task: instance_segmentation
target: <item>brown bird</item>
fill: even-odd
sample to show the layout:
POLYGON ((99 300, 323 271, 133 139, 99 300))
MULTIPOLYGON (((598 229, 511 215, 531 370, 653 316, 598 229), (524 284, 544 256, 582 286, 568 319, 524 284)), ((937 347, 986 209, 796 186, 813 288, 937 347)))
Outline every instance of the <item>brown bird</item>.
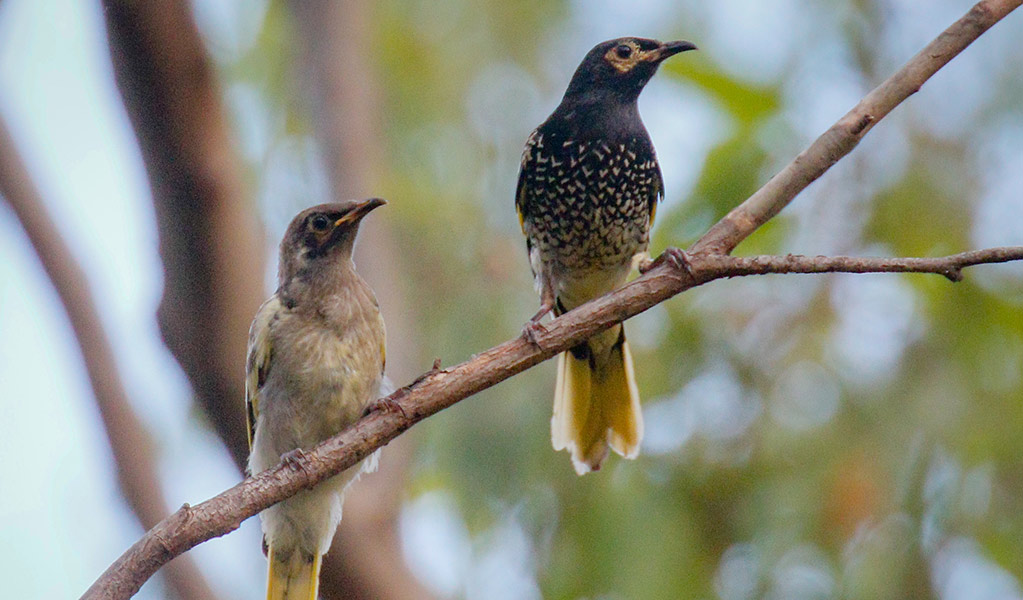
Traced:
MULTIPOLYGON (((540 311, 527 323, 526 334, 534 333, 540 319, 552 309, 559 315, 624 284, 637 255, 645 256, 658 200, 663 196, 663 183, 654 148, 638 113, 639 94, 665 58, 697 47, 688 41, 664 42, 632 37, 605 41, 590 50, 574 74, 559 107, 529 136, 522 159, 515 201, 541 300, 540 311)), ((556 450, 569 449, 574 467, 580 475, 600 467, 610 448, 628 459, 637 456, 643 432, 642 418, 630 351, 621 325, 614 326, 559 356, 551 439, 556 450)))
MULTIPOLYGON (((361 218, 386 202, 376 198, 368 200, 325 204, 305 210, 293 219, 280 245, 279 288, 261 307, 250 328, 246 386, 246 400, 250 447, 249 470, 253 475, 291 459, 355 422, 379 395, 385 360, 385 330, 374 293, 356 272, 351 256, 361 218)), ((321 558, 330 545, 341 516, 344 491, 362 473, 376 469, 376 454, 349 469, 260 513, 268 559, 268 600, 316 600, 321 558)))

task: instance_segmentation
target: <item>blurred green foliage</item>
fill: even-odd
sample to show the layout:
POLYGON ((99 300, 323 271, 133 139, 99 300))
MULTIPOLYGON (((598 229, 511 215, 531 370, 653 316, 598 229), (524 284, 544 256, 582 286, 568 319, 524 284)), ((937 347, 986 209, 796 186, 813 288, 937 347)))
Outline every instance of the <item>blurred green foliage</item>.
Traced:
MULTIPOLYGON (((766 277, 717 282, 674 299, 629 322, 651 446, 634 463, 611 458, 602 472, 579 479, 548 441, 554 366, 542 364, 418 426, 421 443, 407 491, 410 506, 428 496, 444 498, 469 537, 471 560, 450 592, 456 597, 635 598, 955 598, 950 576, 971 589, 1016 594, 1023 571, 1023 365, 1022 270, 980 266, 955 285, 936 276, 766 277), (534 587, 506 585, 499 568, 489 587, 473 575, 488 559, 524 572, 534 587), (526 549, 508 550, 507 531, 519 532, 526 549)), ((576 62, 606 31, 692 39, 702 51, 669 62, 657 77, 706 102, 726 123, 725 131, 688 133, 711 140, 704 155, 680 157, 699 168, 683 188, 669 189, 655 228, 654 248, 689 243, 811 141, 807 123, 831 123, 889 71, 952 21, 933 21, 926 36, 910 26, 919 13, 874 0, 824 3, 790 28, 765 33, 781 50, 728 37, 729 24, 696 7, 659 5, 656 27, 616 23, 609 3, 417 1, 375 3, 375 69, 381 87, 388 161, 378 184, 403 245, 404 286, 420 316, 423 369, 438 355, 449 365, 516 335, 537 304, 512 202, 519 152, 527 135, 555 106, 576 62), (781 54, 781 65, 756 71, 760 52, 781 54), (745 62, 722 68, 725 45, 745 62)), ((1000 212, 1023 232, 1019 186, 1014 199, 996 195, 999 161, 981 160, 988 145, 996 150, 999 123, 1021 121, 1022 55, 1010 41, 1022 29, 1015 14, 883 122, 859 149, 737 250, 742 253, 798 252, 926 256, 968 250, 993 240, 976 216, 984 202, 1004 202, 1000 212), (957 99, 950 89, 980 89, 957 99)), ((279 2, 272 2, 256 44, 225 65, 228 82, 257 89, 275 126, 263 159, 251 161, 256 179, 277 146, 311 131, 292 71, 294 33, 279 2)), ((666 175, 685 165, 661 159, 666 175)), ((943 2, 951 16, 967 7, 943 2)))

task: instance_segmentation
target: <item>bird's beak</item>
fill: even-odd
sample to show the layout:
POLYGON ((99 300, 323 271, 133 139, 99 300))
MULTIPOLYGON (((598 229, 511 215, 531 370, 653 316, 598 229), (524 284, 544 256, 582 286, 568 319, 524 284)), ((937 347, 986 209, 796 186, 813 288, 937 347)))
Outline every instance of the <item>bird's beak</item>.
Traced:
POLYGON ((696 45, 687 41, 671 41, 663 44, 648 54, 650 60, 658 63, 676 54, 686 51, 698 49, 696 45))
POLYGON ((378 198, 370 198, 358 204, 342 217, 335 222, 335 228, 345 224, 358 222, 370 212, 375 209, 386 204, 385 200, 378 198))

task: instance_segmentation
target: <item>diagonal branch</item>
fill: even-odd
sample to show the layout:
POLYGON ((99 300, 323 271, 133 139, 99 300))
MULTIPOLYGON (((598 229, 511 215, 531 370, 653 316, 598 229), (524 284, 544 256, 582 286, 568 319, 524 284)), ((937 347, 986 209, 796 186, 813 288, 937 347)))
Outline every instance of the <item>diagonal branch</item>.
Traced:
MULTIPOLYGON (((21 159, 4 121, 0 118, 0 194, 13 209, 62 303, 75 336, 113 456, 122 495, 143 528, 150 529, 169 513, 158 477, 152 442, 145 427, 133 409, 121 380, 116 360, 105 332, 85 274, 60 236, 44 205, 39 193, 21 159)), ((213 593, 193 561, 188 557, 180 557, 170 564, 166 573, 168 583, 179 600, 201 600, 214 598, 213 593)))
POLYGON ((934 74, 988 29, 1021 4, 1020 0, 985 0, 978 3, 965 15, 943 32, 895 73, 868 94, 852 109, 747 200, 731 211, 696 242, 690 252, 729 253, 743 240, 783 209, 805 188, 851 151, 874 125, 915 92, 934 74))
POLYGON ((463 399, 531 367, 609 327, 693 287, 721 278, 769 272, 895 271, 940 273, 954 279, 964 266, 1023 259, 1023 248, 994 249, 937 259, 763 257, 735 258, 724 254, 782 209, 793 197, 850 150, 874 122, 915 91, 934 72, 1005 15, 1017 7, 1023 0, 983 0, 866 98, 874 99, 857 123, 843 125, 847 116, 776 176, 760 191, 719 222, 696 245, 688 270, 666 261, 617 291, 590 302, 551 321, 533 344, 520 337, 496 346, 453 368, 433 371, 391 396, 404 410, 376 412, 318 446, 294 463, 266 471, 194 507, 185 506, 155 527, 114 562, 85 594, 82 599, 121 599, 130 597, 157 569, 173 557, 206 540, 233 531, 244 519, 356 463, 418 422, 463 399))
POLYGON ((484 352, 452 368, 433 370, 415 383, 389 396, 403 410, 374 412, 340 434, 324 442, 297 459, 251 478, 194 507, 186 505, 147 533, 105 572, 82 598, 127 599, 167 560, 209 539, 229 533, 258 512, 355 464, 423 419, 566 350, 615 323, 635 315, 683 291, 717 279, 763 273, 892 272, 955 273, 967 266, 1023 259, 1023 247, 989 249, 933 259, 772 256, 743 258, 720 255, 696 255, 686 270, 665 264, 614 292, 571 311, 552 321, 538 337, 538 346, 519 337, 484 352))

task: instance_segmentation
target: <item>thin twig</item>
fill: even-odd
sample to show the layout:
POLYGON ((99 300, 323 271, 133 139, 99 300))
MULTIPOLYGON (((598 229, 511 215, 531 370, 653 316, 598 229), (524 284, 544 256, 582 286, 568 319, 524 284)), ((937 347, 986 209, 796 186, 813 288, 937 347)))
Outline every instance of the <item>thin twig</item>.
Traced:
MULTIPOLYGON (((297 465, 284 465, 262 473, 195 507, 184 507, 149 532, 114 562, 82 598, 128 599, 168 559, 208 539, 229 533, 248 517, 351 466, 420 421, 465 398, 529 368, 613 325, 692 287, 724 277, 770 271, 772 258, 759 268, 755 259, 736 259, 722 256, 777 212, 800 191, 849 150, 874 121, 918 89, 927 78, 995 22, 1017 7, 1023 0, 1005 1, 983 0, 900 70, 905 82, 888 81, 868 96, 885 100, 843 131, 829 130, 834 142, 815 143, 765 186, 780 191, 759 192, 715 226, 695 246, 690 273, 676 268, 668 260, 615 292, 596 299, 551 321, 533 344, 521 338, 508 341, 449 369, 441 369, 389 397, 405 410, 373 412, 348 429, 306 453, 297 465), (735 260, 733 273, 727 269, 727 260, 735 260), (853 135, 853 142, 840 140, 853 135)), ((971 254, 948 257, 944 269, 960 269, 967 265, 1016 259, 1019 248, 982 251, 979 256, 971 254)), ((919 270, 887 259, 846 259, 876 261, 875 270, 937 272, 933 265, 923 264, 919 270)), ((788 272, 809 272, 796 257, 776 257, 793 262, 788 272)), ((836 262, 829 271, 841 270, 836 262)))
POLYGON ((886 257, 806 256, 799 255, 734 257, 723 255, 705 255, 700 263, 700 267, 726 273, 727 277, 762 274, 811 273, 931 273, 940 274, 954 282, 962 280, 962 269, 970 266, 1023 260, 1023 247, 1001 247, 972 251, 944 257, 930 258, 890 258, 886 257))

